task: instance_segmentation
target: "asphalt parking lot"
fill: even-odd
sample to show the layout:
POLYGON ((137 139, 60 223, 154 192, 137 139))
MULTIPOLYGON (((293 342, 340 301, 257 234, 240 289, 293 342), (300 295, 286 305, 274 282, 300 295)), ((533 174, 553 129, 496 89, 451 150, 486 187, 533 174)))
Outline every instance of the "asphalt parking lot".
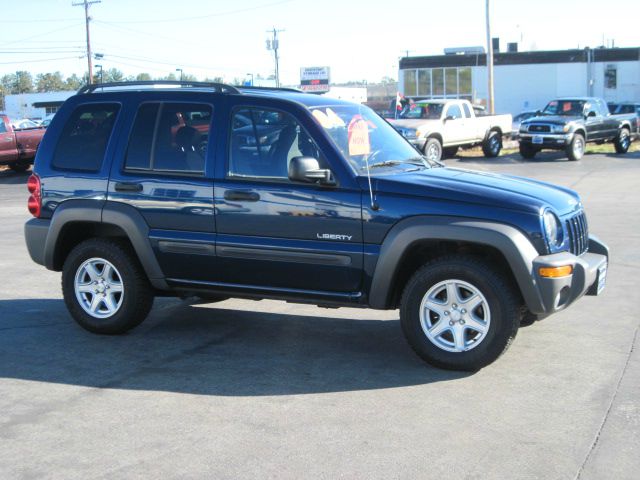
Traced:
POLYGON ((577 189, 583 197, 591 231, 609 244, 612 252, 607 288, 601 297, 585 297, 568 310, 521 330, 512 348, 493 365, 475 374, 448 372, 429 367, 414 356, 401 335, 397 313, 349 309, 330 310, 281 302, 229 300, 215 305, 168 299, 157 300, 148 321, 125 337, 99 337, 83 331, 68 316, 60 292, 60 275, 32 263, 23 242, 22 225, 27 218, 25 174, 0 173, 0 478, 301 478, 640 479, 640 358, 638 334, 640 297, 637 276, 640 272, 640 151, 626 155, 594 154, 570 163, 557 154, 544 154, 526 163, 515 154, 491 160, 467 157, 447 160, 448 165, 533 177, 577 189))

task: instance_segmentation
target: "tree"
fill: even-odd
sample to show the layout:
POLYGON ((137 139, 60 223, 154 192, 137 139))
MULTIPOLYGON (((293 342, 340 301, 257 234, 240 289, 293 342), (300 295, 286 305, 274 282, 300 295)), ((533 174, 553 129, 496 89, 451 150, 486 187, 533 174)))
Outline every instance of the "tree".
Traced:
POLYGON ((163 80, 174 81, 176 80, 176 77, 174 73, 171 73, 167 75, 167 76, 159 78, 159 80, 163 80))
POLYGON ((68 89, 67 85, 63 79, 62 74, 58 71, 52 73, 37 74, 36 78, 36 88, 37 92, 46 92, 67 90, 68 89))
POLYGON ((65 90, 79 90, 83 84, 83 80, 80 78, 74 73, 69 77, 65 80, 66 86, 65 90))
POLYGON ((188 81, 193 82, 197 81, 197 77, 195 76, 196 75, 183 73, 182 76, 181 75, 183 81, 188 81))
POLYGON ((152 79, 151 75, 147 73, 141 73, 136 76, 135 80, 140 81, 151 81, 152 79))
POLYGON ((209 78, 211 77, 206 77, 204 80, 204 82, 217 83, 224 83, 223 77, 222 77, 216 76, 218 77, 209 78))
POLYGON ((111 68, 104 71, 103 74, 103 80, 106 84, 106 82, 122 82, 125 76, 123 72, 116 68, 111 68))
POLYGON ((12 94, 29 93, 33 91, 33 80, 31 74, 25 71, 18 71, 14 74, 8 74, 3 76, 0 80, 0 85, 1 83, 5 94, 12 94))

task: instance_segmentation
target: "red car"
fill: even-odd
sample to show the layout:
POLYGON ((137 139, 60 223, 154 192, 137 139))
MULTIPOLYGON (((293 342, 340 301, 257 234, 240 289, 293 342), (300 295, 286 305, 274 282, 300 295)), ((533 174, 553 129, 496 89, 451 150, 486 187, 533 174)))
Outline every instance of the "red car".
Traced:
POLYGON ((20 172, 27 170, 32 163, 37 149, 46 130, 44 127, 31 128, 18 130, 14 130, 10 123, 9 118, 5 115, 0 114, 0 165, 8 165, 13 171, 20 172))

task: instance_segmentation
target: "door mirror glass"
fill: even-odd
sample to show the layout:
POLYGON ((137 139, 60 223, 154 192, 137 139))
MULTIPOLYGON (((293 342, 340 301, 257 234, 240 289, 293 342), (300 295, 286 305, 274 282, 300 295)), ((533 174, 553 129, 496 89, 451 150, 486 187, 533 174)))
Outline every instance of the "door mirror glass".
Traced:
POLYGON ((325 185, 334 185, 333 175, 329 169, 321 169, 318 160, 312 157, 299 156, 291 159, 288 169, 288 175, 290 180, 295 181, 309 183, 319 183, 325 185))
POLYGON ((444 119, 445 123, 446 121, 455 120, 456 118, 456 117, 452 115, 447 115, 444 119))
POLYGON ((592 110, 587 113, 587 117, 596 117, 596 112, 592 110))

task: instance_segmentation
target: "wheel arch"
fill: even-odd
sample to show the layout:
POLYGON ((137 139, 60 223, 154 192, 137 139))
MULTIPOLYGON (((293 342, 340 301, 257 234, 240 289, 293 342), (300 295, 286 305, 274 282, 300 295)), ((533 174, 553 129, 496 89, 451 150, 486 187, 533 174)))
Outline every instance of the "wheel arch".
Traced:
POLYGON ((139 260, 149 280, 158 289, 168 289, 167 285, 148 238, 149 228, 144 219, 133 207, 113 202, 97 202, 93 200, 70 200, 61 203, 55 210, 45 242, 44 263, 47 268, 58 271, 62 270, 65 259, 73 248, 82 241, 95 237, 119 238, 130 246, 139 260))
POLYGON ((533 268, 533 259, 539 254, 523 233, 513 227, 498 223, 464 218, 419 216, 400 221, 387 235, 382 245, 369 292, 369 304, 372 308, 385 309, 396 308, 402 291, 410 276, 427 260, 451 253, 466 253, 491 259, 493 264, 510 276, 514 282, 524 302, 531 311, 543 311, 543 305, 532 274, 533 268))

